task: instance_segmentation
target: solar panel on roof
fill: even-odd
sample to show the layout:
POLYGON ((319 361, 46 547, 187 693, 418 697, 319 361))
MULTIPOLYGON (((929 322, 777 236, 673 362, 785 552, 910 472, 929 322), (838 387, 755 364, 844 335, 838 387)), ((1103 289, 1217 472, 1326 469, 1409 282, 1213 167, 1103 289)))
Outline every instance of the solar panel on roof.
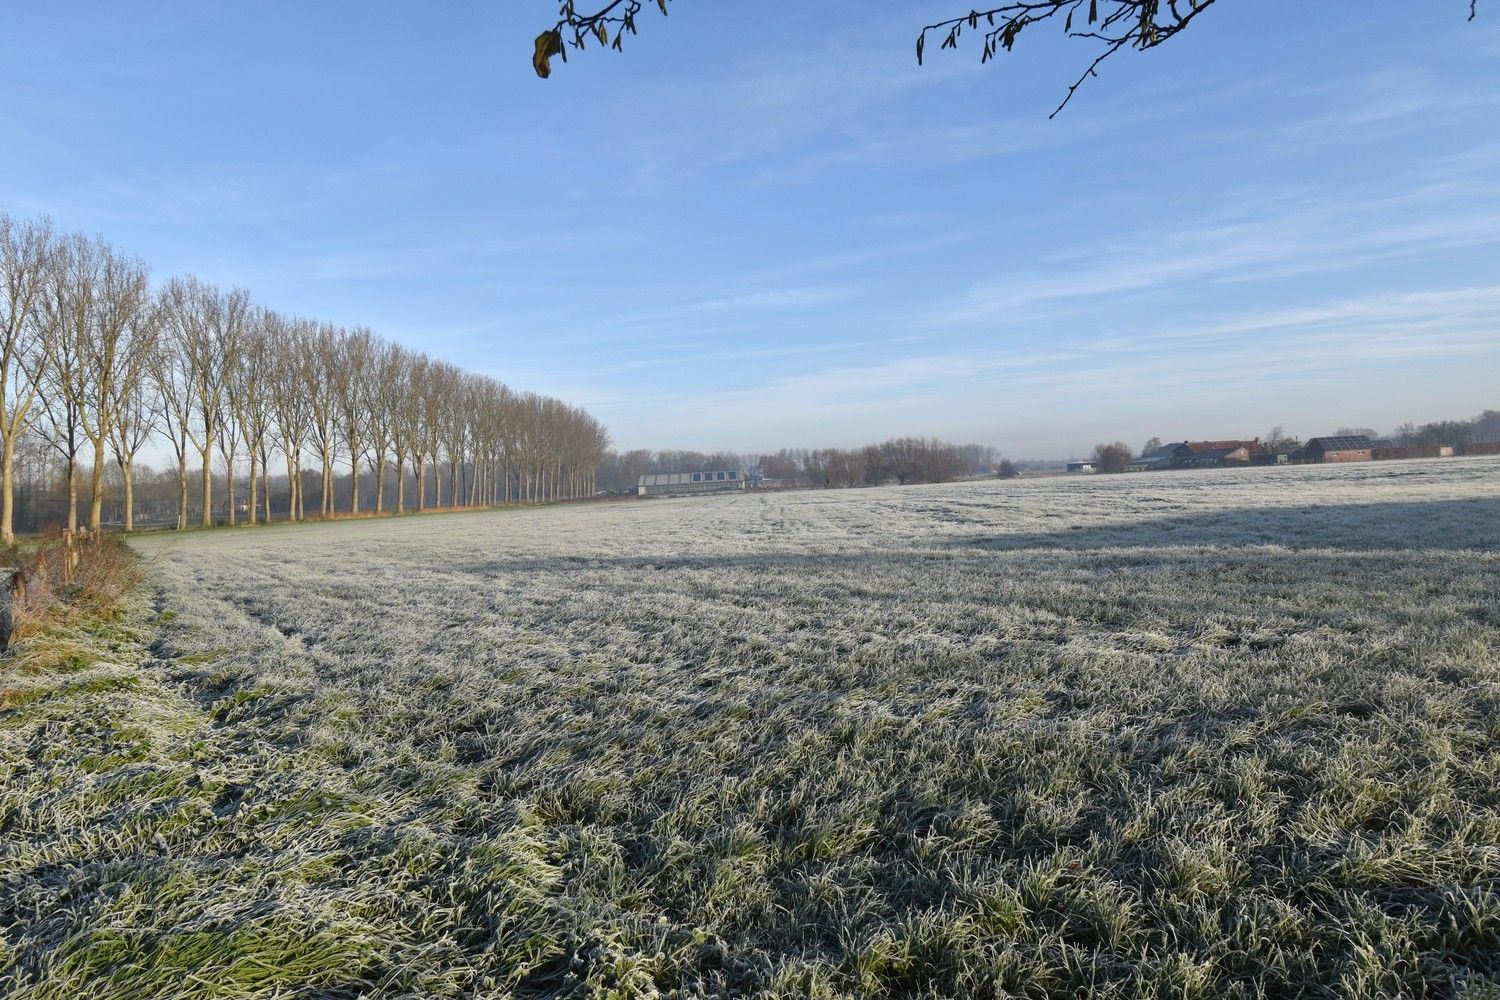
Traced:
POLYGON ((1371 447, 1368 437, 1363 435, 1353 436, 1345 436, 1317 437, 1308 444, 1316 444, 1326 451, 1353 450, 1363 450, 1371 447))

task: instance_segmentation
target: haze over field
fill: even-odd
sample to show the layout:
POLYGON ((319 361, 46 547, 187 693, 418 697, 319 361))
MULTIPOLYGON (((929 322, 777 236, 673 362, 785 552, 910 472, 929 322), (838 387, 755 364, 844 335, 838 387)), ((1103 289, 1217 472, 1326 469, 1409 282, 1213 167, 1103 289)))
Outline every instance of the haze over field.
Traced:
POLYGON ((671 18, 649 17, 625 54, 585 53, 544 82, 533 77, 527 53, 551 6, 255 3, 124 4, 9 4, 1 79, 10 155, 0 158, 0 206, 108 236, 167 275, 191 271, 292 313, 360 325, 523 389, 555 394, 601 417, 620 446, 744 451, 855 444, 910 432, 992 444, 1015 456, 1083 454, 1101 437, 1246 437, 1279 422, 1301 434, 1469 416, 1492 404, 1493 372, 1500 367, 1500 193, 1500 35, 1491 11, 1469 24, 1464 0, 1347 4, 1220 3, 1179 40, 1143 56, 1114 59, 1055 122, 1045 118, 1089 53, 1037 31, 997 64, 981 68, 973 48, 913 61, 915 31, 951 4, 781 3, 729 14, 711 2, 675 2, 671 18))

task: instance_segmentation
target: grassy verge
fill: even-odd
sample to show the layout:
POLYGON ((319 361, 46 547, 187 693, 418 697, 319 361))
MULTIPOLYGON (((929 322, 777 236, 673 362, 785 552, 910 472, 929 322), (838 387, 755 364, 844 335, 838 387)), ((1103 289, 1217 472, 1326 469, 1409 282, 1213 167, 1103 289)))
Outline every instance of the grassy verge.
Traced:
POLYGON ((312 728, 330 713, 288 685, 259 682, 231 664, 231 650, 196 643, 198 627, 178 621, 159 596, 139 588, 118 591, 106 604, 89 586, 28 608, 23 632, 0 666, 0 996, 17 1000, 207 998, 505 995, 538 965, 558 960, 564 920, 552 897, 556 851, 539 837, 537 820, 520 812, 482 837, 465 836, 458 814, 434 828, 405 823, 434 793, 424 786, 374 788, 312 728))
POLYGON ((348 807, 301 780, 280 782, 234 763, 229 708, 254 699, 229 693, 230 706, 200 705, 170 681, 169 663, 151 650, 152 615, 137 597, 110 615, 51 629, 22 645, 23 662, 0 720, 0 973, 0 994, 11 997, 242 997, 280 995, 291 988, 336 989, 368 985, 362 975, 374 950, 372 933, 352 914, 313 900, 293 900, 295 889, 332 851, 326 840, 337 829, 358 824, 348 807), (247 803, 242 792, 250 784, 271 786, 247 803), (301 843, 280 857, 272 844, 301 843))

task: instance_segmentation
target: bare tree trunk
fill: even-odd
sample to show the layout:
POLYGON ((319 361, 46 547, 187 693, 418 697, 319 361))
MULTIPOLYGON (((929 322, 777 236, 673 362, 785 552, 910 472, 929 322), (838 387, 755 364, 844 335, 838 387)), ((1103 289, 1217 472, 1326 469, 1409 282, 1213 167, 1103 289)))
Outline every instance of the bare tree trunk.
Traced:
POLYGON ((105 456, 105 440, 101 437, 94 440, 94 464, 91 477, 92 492, 89 519, 89 527, 91 532, 98 534, 102 527, 103 479, 105 456))
POLYGON ((180 456, 177 464, 179 492, 177 527, 178 531, 187 529, 188 513, 188 502, 189 490, 184 455, 180 456))
POLYGON ((384 494, 386 461, 383 454, 377 459, 375 477, 376 505, 375 513, 378 516, 384 513, 384 494))
POLYGON ((258 462, 255 450, 253 446, 249 449, 249 501, 247 515, 247 523, 252 526, 256 524, 259 500, 258 483, 258 462))
POLYGON ((133 469, 133 459, 128 459, 122 464, 123 496, 124 500, 123 525, 124 532, 129 533, 134 530, 133 469))
POLYGON ((328 452, 324 450, 320 503, 320 514, 325 517, 331 513, 333 508, 332 483, 332 458, 328 452))
POLYGON ((67 531, 71 535, 76 536, 78 525, 78 494, 76 457, 69 455, 67 472, 68 502, 67 531))
POLYGON ((288 521, 294 523, 299 520, 297 506, 299 498, 298 494, 301 483, 300 471, 290 449, 288 449, 287 461, 289 489, 288 506, 288 521))
POLYGON ((233 526, 237 523, 237 483, 235 473, 235 460, 238 448, 225 452, 226 460, 226 486, 227 500, 226 521, 228 525, 233 526))
POLYGON ((202 469, 202 496, 203 508, 201 514, 201 527, 210 527, 212 523, 211 516, 212 492, 212 479, 210 455, 211 448, 202 448, 200 452, 203 464, 202 469))
POLYGON ((426 490, 425 463, 424 456, 419 453, 414 458, 415 469, 414 469, 417 492, 417 512, 421 512, 425 509, 426 490))
POLYGON ((14 530, 14 435, 8 433, 0 445, 0 542, 7 546, 12 545, 15 539, 14 530))
POLYGON ((405 485, 404 481, 405 471, 404 455, 396 455, 396 484, 395 491, 394 514, 405 514, 405 485))
POLYGON ((351 455, 351 504, 350 511, 354 514, 358 513, 360 505, 358 446, 356 442, 350 441, 351 455))

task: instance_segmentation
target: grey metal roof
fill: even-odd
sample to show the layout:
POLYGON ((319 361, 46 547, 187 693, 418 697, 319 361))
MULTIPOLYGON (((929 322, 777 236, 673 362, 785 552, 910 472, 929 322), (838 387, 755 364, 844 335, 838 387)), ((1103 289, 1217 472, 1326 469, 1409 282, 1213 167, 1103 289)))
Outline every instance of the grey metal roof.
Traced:
POLYGON ((744 473, 737 470, 716 470, 709 472, 693 472, 662 474, 648 474, 640 476, 637 484, 642 487, 675 485, 693 483, 695 475, 701 476, 700 482, 717 481, 717 474, 724 474, 726 482, 737 482, 744 479, 744 473))

